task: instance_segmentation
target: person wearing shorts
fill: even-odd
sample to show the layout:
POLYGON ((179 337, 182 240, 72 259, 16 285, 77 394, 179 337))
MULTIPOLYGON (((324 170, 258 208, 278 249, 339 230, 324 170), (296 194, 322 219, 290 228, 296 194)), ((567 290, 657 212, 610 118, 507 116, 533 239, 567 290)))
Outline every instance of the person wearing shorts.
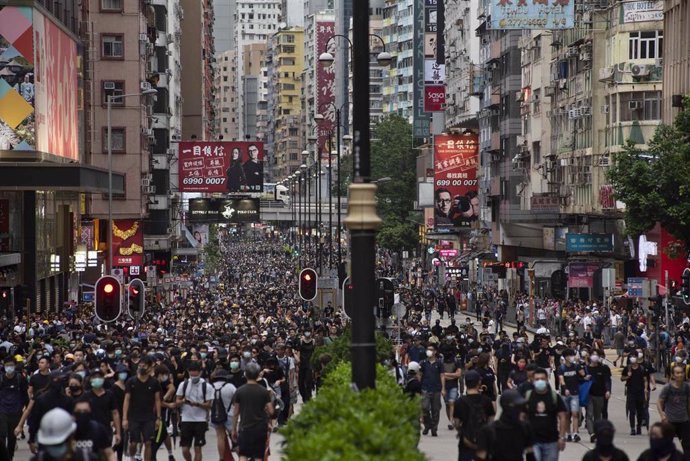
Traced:
POLYGON ((454 351, 444 350, 444 372, 446 391, 444 398, 447 416, 449 421, 448 428, 450 430, 455 430, 453 423, 455 402, 459 395, 458 387, 459 379, 462 373, 463 365, 460 359, 456 357, 454 351))
POLYGON ((208 429, 208 413, 211 408, 214 388, 201 377, 201 363, 194 361, 188 367, 189 378, 179 384, 176 394, 177 407, 181 407, 180 440, 183 456, 186 461, 192 461, 191 449, 194 445, 194 459, 198 461, 202 460, 202 448, 206 442, 205 435, 208 429))
POLYGON ((576 353, 573 349, 566 349, 563 353, 565 363, 560 366, 557 371, 561 392, 565 405, 571 416, 571 426, 572 430, 567 433, 566 441, 580 442, 579 429, 580 410, 579 399, 579 389, 580 383, 585 379, 585 370, 578 361, 576 353))
POLYGON ((149 357, 144 357, 139 362, 136 376, 132 377, 126 382, 122 425, 123 429, 129 431, 129 455, 134 456, 138 442, 144 444, 144 461, 152 461, 152 442, 156 430, 161 426, 161 387, 158 381, 150 375, 154 366, 153 360, 149 357))
POLYGON ((232 437, 238 444, 240 461, 247 461, 251 459, 263 460, 268 443, 269 425, 269 417, 274 411, 269 391, 256 382, 262 369, 255 363, 248 363, 245 369, 246 384, 237 389, 234 398, 234 415, 232 437))

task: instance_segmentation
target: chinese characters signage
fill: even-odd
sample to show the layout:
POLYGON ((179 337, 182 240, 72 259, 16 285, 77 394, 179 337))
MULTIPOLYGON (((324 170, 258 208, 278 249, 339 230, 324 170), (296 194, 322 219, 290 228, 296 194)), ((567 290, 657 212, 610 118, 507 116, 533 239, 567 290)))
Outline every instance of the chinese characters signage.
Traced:
POLYGON ((414 0, 414 15, 413 24, 414 28, 413 53, 413 71, 414 77, 413 82, 413 134, 414 138, 424 138, 429 136, 430 128, 430 116, 424 110, 424 73, 425 51, 425 37, 427 37, 425 30, 426 19, 427 19, 425 12, 427 4, 435 4, 435 0, 414 0))
POLYGON ((664 17, 663 10, 663 1, 634 1, 632 2, 626 2, 622 3, 623 13, 623 22, 626 23, 653 21, 663 21, 664 17))
POLYGON ((119 267, 130 266, 142 266, 144 261, 143 259, 144 247, 144 237, 143 228, 140 222, 135 220, 114 220, 112 228, 113 260, 113 265, 119 267))
POLYGON ((599 202, 603 210, 604 209, 615 209, 615 200, 614 193, 612 185, 601 185, 599 192, 599 202))
MULTIPOLYGON (((325 67, 317 64, 316 69, 316 81, 315 90, 317 94, 315 99, 317 112, 323 115, 324 119, 319 122, 317 140, 319 152, 323 159, 329 159, 328 142, 329 134, 333 132, 336 124, 335 91, 335 65, 325 67)), ((326 51, 326 45, 331 37, 335 34, 335 23, 332 21, 317 21, 315 28, 316 35, 315 40, 316 51, 314 56, 318 56, 323 52, 327 51, 333 55, 336 55, 336 40, 330 40, 329 49, 326 51)))
POLYGON ((260 203, 259 199, 219 199, 200 198, 189 200, 188 221, 191 223, 245 223, 258 222, 260 219, 260 203))
POLYGON ((492 0, 491 18, 489 28, 502 30, 515 29, 569 29, 574 27, 574 0, 492 0))
POLYGON ((445 108, 445 66, 443 56, 438 56, 439 51, 442 47, 440 43, 437 43, 438 36, 439 14, 443 14, 438 10, 438 4, 436 0, 425 0, 424 29, 424 97, 423 104, 424 112, 443 112, 445 108))
POLYGON ((439 135, 434 137, 435 159, 434 193, 435 213, 435 225, 437 229, 461 226, 478 219, 479 213, 479 203, 477 177, 479 143, 477 135, 439 135))
POLYGON ((263 142, 201 142, 191 141, 179 143, 179 188, 181 192, 218 192, 222 193, 255 192, 263 192, 263 163, 264 153, 263 142))
POLYGON ((591 288, 593 284, 594 275, 601 266, 597 263, 578 263, 574 262, 569 264, 568 279, 568 286, 572 288, 591 288))
POLYGON ((566 236, 566 252, 613 252, 613 234, 588 234, 568 233, 566 236))
POLYGON ((9 251, 9 230, 10 226, 9 219, 9 200, 5 199, 0 199, 0 252, 5 252, 9 251))
POLYGON ((531 211, 538 212, 558 212, 560 207, 560 200, 558 195, 546 193, 538 194, 540 193, 534 193, 530 199, 530 207, 531 211))

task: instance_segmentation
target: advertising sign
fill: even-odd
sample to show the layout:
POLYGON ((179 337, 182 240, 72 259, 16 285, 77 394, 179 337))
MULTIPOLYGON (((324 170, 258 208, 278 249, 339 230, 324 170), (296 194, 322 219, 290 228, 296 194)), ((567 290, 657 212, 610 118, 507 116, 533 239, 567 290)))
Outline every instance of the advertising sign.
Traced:
POLYGON ((494 0, 491 9, 491 18, 489 24, 490 29, 506 30, 517 29, 521 30, 538 29, 570 29, 574 27, 574 0, 556 0, 552 1, 546 0, 494 0))
POLYGON ((664 17, 663 12, 663 1, 634 1, 632 2, 626 2, 622 3, 623 11, 623 22, 627 23, 653 21, 663 21, 664 17))
POLYGON ((442 112, 445 107, 445 85, 426 85, 424 91, 424 108, 425 112, 442 112))
POLYGON ((45 16, 34 9, 34 39, 36 76, 35 77, 35 101, 36 150, 49 153, 73 160, 79 160, 78 107, 78 62, 76 42, 58 26, 45 16))
POLYGON ((603 209, 615 209, 615 199, 613 187, 612 185, 601 185, 599 191, 599 203, 603 209))
MULTIPOLYGON (((317 64, 316 69, 315 95, 316 107, 317 112, 323 115, 324 119, 318 123, 317 130, 317 140, 320 156, 327 161, 330 157, 328 147, 328 142, 329 134, 334 131, 336 124, 335 89, 335 65, 325 67, 317 64)), ((316 35, 315 40, 316 51, 314 56, 318 56, 325 51, 330 53, 335 56, 337 52, 336 48, 337 40, 330 40, 329 49, 326 50, 326 44, 335 33, 335 23, 332 21, 317 21, 315 28, 316 35)))
POLYGON ((575 262, 569 264, 568 281, 568 286, 572 288, 591 288, 593 285, 593 280, 595 272, 600 268, 599 264, 595 263, 573 263, 575 262))
POLYGON ((260 200, 252 198, 219 199, 213 198, 200 198, 189 200, 188 221, 192 223, 245 223, 258 222, 260 219, 260 200))
MULTIPOLYGON (((414 5, 413 32, 414 36, 413 45, 413 120, 413 137, 418 139, 428 137, 430 132, 430 116, 424 112, 424 87, 425 31, 425 0, 414 0, 414 5)), ((435 6, 435 1, 427 0, 427 3, 433 3, 435 6)))
POLYGON ((613 234, 588 234, 568 233, 566 236, 566 252, 613 252, 613 234))
POLYGON ((112 227, 113 263, 114 266, 122 267, 127 266, 142 266, 144 262, 143 256, 144 252, 144 238, 143 227, 139 221, 130 219, 125 220, 114 220, 112 227))
POLYGON ((179 191, 184 192, 218 192, 222 193, 255 192, 263 192, 263 171, 264 149, 263 142, 219 142, 187 141, 179 143, 179 191))
POLYGON ((435 207, 435 223, 436 229, 468 225, 472 221, 478 220, 479 214, 479 203, 477 177, 479 146, 478 135, 472 134, 468 135, 438 135, 434 137, 435 159, 434 195, 435 207))
POLYGON ((5 199, 0 199, 0 252, 5 252, 9 251, 9 210, 9 200, 5 199))
POLYGON ((209 224, 200 224, 194 226, 192 230, 193 236, 196 243, 196 248, 202 248, 208 243, 209 235, 209 224))
POLYGON ((445 79, 445 64, 438 64, 435 59, 425 59, 425 67, 424 76, 425 84, 440 84, 444 83, 445 79))

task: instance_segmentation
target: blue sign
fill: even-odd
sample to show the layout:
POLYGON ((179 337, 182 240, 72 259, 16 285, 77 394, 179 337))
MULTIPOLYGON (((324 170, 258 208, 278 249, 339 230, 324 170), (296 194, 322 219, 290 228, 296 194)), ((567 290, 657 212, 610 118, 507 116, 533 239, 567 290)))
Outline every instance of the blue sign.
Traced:
POLYGON ((566 252, 613 252, 613 234, 584 234, 566 233, 566 252))
POLYGON ((94 296, 95 296, 94 292, 83 292, 82 295, 82 302, 93 302, 94 300, 94 296))
POLYGON ((629 297, 643 297, 643 284, 644 278, 635 278, 629 277, 627 280, 627 293, 629 297))
POLYGON ((570 29, 574 27, 574 0, 492 0, 491 14, 489 26, 490 29, 506 30, 515 29, 548 29, 552 30, 563 29, 570 29))

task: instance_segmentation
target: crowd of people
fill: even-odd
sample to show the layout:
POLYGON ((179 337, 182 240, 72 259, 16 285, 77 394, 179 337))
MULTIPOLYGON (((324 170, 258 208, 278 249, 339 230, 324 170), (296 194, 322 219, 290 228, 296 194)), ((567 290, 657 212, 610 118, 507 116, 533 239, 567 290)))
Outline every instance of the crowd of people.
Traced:
MULTIPOLYGON (((179 442, 185 461, 200 461, 209 430, 216 434, 218 459, 266 459, 271 433, 288 422, 298 402, 309 402, 319 382, 317 348, 338 338, 347 326, 345 317, 332 304, 319 309, 297 297, 297 276, 300 257, 280 237, 221 234, 222 259, 213 277, 192 272, 192 288, 175 290, 169 301, 151 302, 144 317, 137 322, 124 315, 110 325, 97 322, 91 305, 72 304, 59 313, 34 313, 23 319, 5 319, 0 322, 0 460, 12 461, 18 440, 25 439, 37 460, 152 460, 165 456, 174 461, 173 448, 179 442)), ((401 279, 397 291, 406 314, 393 322, 400 328, 394 354, 384 361, 404 392, 420 397, 421 436, 436 437, 445 425, 459 436, 459 460, 555 461, 568 443, 576 443, 587 437, 596 446, 586 459, 608 461, 628 458, 613 445, 614 428, 607 418, 613 382, 612 368, 620 366, 631 436, 647 431, 651 445, 640 460, 681 460, 672 440, 677 436, 685 453, 690 453, 690 386, 686 383, 690 369, 686 349, 690 319, 674 338, 661 328, 658 336, 670 355, 667 366, 671 380, 661 391, 657 404, 660 423, 649 411, 649 395, 657 386, 651 346, 657 333, 645 315, 622 306, 601 307, 594 303, 538 302, 535 322, 528 319, 529 301, 519 294, 512 301, 501 291, 467 292, 468 310, 461 313, 459 287, 412 286, 401 279), (516 331, 509 335, 504 326, 511 302, 515 310, 516 331), (609 344, 616 350, 616 357, 605 355, 609 344), (536 334, 526 331, 530 323, 536 324, 536 334)), ((396 261, 385 253, 378 257, 381 275, 395 276, 396 261)))

